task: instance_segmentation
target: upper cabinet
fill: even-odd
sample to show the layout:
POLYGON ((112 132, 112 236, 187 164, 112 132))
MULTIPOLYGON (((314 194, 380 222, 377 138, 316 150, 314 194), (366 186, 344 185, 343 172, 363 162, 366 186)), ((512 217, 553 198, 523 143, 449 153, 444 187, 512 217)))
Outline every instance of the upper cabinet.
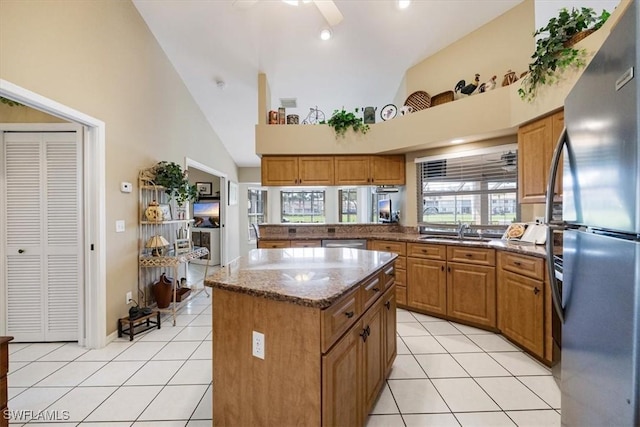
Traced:
POLYGON ((324 186, 337 185, 405 185, 405 159, 403 155, 385 156, 377 156, 373 155, 355 156, 263 156, 261 165, 262 171, 262 185, 273 186, 320 185, 324 186))
POLYGON ((262 158, 261 170, 262 176, 262 184, 266 186, 283 186, 306 185, 333 185, 334 181, 334 160, 333 156, 266 156, 262 158))
POLYGON ((405 185, 405 159, 403 155, 381 155, 379 156, 335 156, 335 185, 405 185))
MULTIPOLYGON (((548 179, 548 173, 551 163, 553 152, 564 125, 564 111, 556 113, 531 122, 519 128, 518 133, 518 155, 519 203, 544 203, 548 179)), ((562 186, 561 174, 562 163, 558 169, 559 173, 556 182, 555 191, 557 201, 561 198, 562 186)))

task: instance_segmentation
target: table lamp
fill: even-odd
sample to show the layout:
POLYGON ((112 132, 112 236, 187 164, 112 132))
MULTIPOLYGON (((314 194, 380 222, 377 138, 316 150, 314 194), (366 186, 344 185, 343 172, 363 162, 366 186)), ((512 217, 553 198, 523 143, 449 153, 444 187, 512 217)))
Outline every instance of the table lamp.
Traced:
POLYGON ((164 248, 169 246, 169 242, 161 235, 155 235, 148 240, 146 244, 146 248, 152 249, 151 256, 162 256, 164 253, 164 248))

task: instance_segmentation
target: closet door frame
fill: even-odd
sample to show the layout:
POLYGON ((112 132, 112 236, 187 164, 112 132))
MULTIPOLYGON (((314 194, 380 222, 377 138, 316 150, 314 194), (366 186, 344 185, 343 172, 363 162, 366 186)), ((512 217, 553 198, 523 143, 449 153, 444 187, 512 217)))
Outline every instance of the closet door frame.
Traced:
POLYGON ((84 149, 84 201, 85 207, 84 246, 90 250, 84 256, 85 301, 84 336, 80 337, 79 344, 89 348, 102 348, 107 344, 106 303, 106 136, 106 126, 105 122, 6 80, 0 78, 0 96, 14 100, 28 106, 69 121, 82 126, 84 149))

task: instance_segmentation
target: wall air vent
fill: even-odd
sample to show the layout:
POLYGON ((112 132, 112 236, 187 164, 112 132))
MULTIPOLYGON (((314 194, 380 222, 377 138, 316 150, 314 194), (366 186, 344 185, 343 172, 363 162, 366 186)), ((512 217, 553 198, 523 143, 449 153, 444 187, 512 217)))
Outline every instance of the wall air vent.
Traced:
POLYGON ((297 98, 280 98, 280 106, 286 108, 297 108, 297 98))

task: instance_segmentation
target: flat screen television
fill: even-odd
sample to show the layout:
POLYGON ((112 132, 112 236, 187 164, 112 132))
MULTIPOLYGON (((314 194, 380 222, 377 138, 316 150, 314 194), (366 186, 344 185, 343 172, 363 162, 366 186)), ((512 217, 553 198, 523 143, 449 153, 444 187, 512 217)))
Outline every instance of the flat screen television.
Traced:
POLYGON ((220 225, 220 200, 200 200, 193 204, 193 209, 194 227, 205 228, 218 228, 220 225))
POLYGON ((391 204, 391 200, 389 199, 378 200, 378 215, 379 221, 384 223, 387 222, 391 222, 391 215, 392 211, 391 204))

